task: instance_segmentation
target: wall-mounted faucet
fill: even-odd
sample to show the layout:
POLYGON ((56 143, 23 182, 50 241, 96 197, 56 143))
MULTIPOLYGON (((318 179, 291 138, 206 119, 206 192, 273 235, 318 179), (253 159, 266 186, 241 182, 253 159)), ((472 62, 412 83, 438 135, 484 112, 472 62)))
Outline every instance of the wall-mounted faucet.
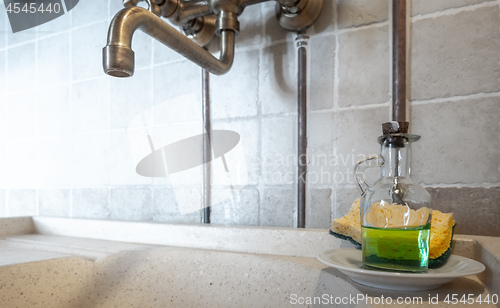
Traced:
MULTIPOLYGON (((118 12, 113 19, 109 28, 107 43, 103 50, 103 67, 106 74, 117 77, 131 77, 134 72, 134 53, 131 47, 132 37, 137 28, 141 30, 203 68, 214 74, 220 75, 228 72, 232 65, 234 59, 235 37, 239 31, 238 17, 243 11, 246 6, 272 0, 146 0, 148 9, 136 6, 141 0, 123 0, 125 8, 118 12), (214 35, 220 36, 220 55, 218 59, 202 47, 208 44, 212 39, 214 35), (166 17, 173 23, 182 27, 186 35, 182 34, 160 18, 160 16, 166 17)), ((303 31, 312 25, 319 15, 323 0, 276 0, 276 15, 282 27, 290 31, 303 31)))

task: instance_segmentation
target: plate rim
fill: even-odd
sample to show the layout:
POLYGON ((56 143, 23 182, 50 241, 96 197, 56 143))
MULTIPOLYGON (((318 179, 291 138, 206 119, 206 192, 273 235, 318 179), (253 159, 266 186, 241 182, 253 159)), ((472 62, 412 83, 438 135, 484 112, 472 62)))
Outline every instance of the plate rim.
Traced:
POLYGON ((371 276, 394 277, 405 278, 428 279, 434 279, 455 278, 476 275, 482 272, 486 269, 485 265, 475 260, 461 256, 452 254, 449 258, 455 258, 474 266, 473 270, 453 273, 434 273, 430 272, 420 273, 396 272, 373 270, 347 267, 342 265, 329 262, 321 256, 331 256, 332 254, 350 251, 361 254, 361 250, 354 248, 338 248, 324 251, 317 256, 317 259, 324 264, 342 271, 345 271, 356 274, 363 274, 371 276))

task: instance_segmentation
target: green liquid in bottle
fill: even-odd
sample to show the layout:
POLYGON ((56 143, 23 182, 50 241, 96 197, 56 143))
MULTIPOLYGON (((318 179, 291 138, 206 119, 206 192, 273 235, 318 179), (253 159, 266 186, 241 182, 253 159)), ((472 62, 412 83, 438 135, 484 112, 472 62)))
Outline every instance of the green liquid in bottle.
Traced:
POLYGON ((419 272, 426 272, 428 265, 430 223, 422 226, 402 228, 385 228, 362 227, 362 242, 363 262, 366 267, 371 268, 400 271, 419 272))

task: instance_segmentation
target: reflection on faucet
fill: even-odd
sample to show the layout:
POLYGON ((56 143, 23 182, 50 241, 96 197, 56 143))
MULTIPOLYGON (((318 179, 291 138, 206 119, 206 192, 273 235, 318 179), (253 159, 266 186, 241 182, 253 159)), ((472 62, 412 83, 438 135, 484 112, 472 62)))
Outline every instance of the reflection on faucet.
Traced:
MULTIPOLYGON (((122 0, 126 8, 117 13, 110 24, 107 43, 103 50, 103 67, 106 74, 117 77, 131 77, 134 72, 134 53, 131 48, 131 43, 134 32, 140 29, 157 40, 213 74, 220 75, 229 71, 234 60, 235 38, 239 30, 238 17, 248 5, 256 4, 271 0, 165 0, 158 4, 153 0, 146 0, 149 10, 136 6, 140 0, 122 0), (218 59, 200 46, 204 46, 210 42, 215 32, 220 38, 220 55, 218 59), (168 17, 174 24, 181 25, 186 35, 191 37, 197 44, 165 22, 159 16, 168 17)), ((275 0, 277 16, 280 25, 287 30, 299 32, 303 31, 310 27, 318 17, 322 6, 322 0, 275 0)))

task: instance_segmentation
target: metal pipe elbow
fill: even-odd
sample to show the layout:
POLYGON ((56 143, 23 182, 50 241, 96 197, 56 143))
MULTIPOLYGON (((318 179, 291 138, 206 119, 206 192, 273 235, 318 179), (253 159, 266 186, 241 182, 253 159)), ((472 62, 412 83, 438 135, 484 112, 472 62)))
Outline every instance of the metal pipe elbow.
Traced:
POLYGON ((108 33, 107 44, 103 49, 103 68, 105 73, 111 76, 120 77, 131 77, 134 73, 134 54, 131 44, 134 32, 139 29, 157 40, 213 74, 220 75, 228 72, 233 63, 234 57, 235 32, 229 29, 221 31, 220 48, 220 59, 216 58, 208 52, 149 11, 140 7, 132 7, 123 9, 116 14, 110 25, 108 33))

